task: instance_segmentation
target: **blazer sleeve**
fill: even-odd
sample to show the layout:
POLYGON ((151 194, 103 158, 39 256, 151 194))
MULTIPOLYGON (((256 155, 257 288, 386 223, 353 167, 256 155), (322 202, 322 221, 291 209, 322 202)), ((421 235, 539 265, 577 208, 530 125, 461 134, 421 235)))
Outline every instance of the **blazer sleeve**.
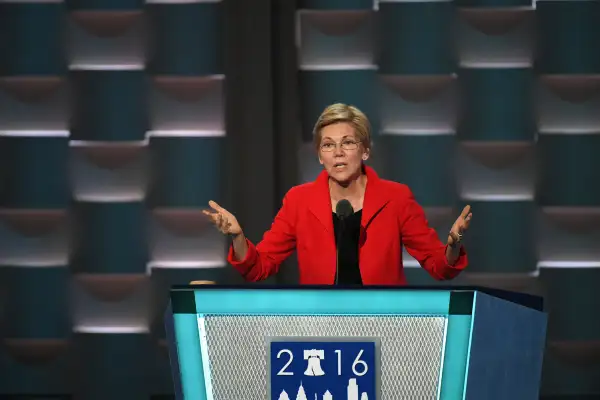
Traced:
POLYGON ((441 242, 435 230, 429 226, 423 209, 416 201, 413 194, 410 189, 406 186, 407 194, 404 210, 401 219, 401 231, 403 243, 408 253, 417 260, 422 267, 436 280, 448 280, 457 276, 468 264, 467 254, 462 244, 460 250, 459 257, 453 265, 449 265, 446 255, 447 246, 441 242))
POLYGON ((246 238, 248 249, 246 256, 243 260, 237 261, 234 258, 233 246, 231 244, 228 253, 227 260, 234 268, 240 272, 246 281, 257 282, 265 279, 278 272, 281 263, 292 254, 296 246, 296 207, 293 200, 292 189, 284 197, 282 206, 276 216, 270 228, 263 236, 262 240, 256 245, 246 238))

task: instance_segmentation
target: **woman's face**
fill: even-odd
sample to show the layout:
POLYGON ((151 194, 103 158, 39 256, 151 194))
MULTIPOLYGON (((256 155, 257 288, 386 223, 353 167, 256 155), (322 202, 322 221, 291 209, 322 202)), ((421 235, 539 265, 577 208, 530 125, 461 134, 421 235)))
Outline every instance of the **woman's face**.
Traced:
POLYGON ((354 128, 349 123, 341 122, 326 126, 321 131, 321 141, 319 151, 319 160, 326 170, 331 178, 342 184, 350 181, 361 175, 362 162, 368 159, 368 153, 362 145, 356 136, 354 128))

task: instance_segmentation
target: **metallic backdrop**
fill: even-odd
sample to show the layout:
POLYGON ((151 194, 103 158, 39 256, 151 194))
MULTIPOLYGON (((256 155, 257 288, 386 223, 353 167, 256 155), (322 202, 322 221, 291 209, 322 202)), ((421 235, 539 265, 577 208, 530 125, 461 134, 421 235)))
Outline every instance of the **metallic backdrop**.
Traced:
MULTIPOLYGON (((310 143, 311 126, 324 106, 335 101, 353 103, 369 114, 375 128, 373 165, 384 177, 409 184, 442 237, 467 201, 476 215, 467 239, 472 266, 456 283, 480 284, 544 294, 551 314, 542 388, 545 394, 600 394, 600 331, 598 283, 600 270, 600 120, 600 1, 459 0, 452 2, 336 0, 274 1, 248 0, 205 1, 161 0, 138 1, 114 0, 0 1, 0 330, 0 394, 17 394, 39 399, 52 395, 94 399, 143 399, 172 393, 161 318, 169 285, 194 280, 241 281, 224 263, 225 240, 204 222, 199 211, 211 197, 236 213, 249 237, 259 241, 290 186, 314 178, 319 168, 310 143)), ((411 283, 435 284, 420 268, 409 268, 411 283)), ((276 281, 295 282, 296 272, 292 258, 276 281)))

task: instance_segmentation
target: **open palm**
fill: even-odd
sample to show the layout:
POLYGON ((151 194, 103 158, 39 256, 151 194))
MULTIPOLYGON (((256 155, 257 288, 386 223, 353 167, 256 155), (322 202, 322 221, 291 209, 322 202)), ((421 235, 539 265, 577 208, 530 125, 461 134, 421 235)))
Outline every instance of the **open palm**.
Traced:
POLYGON ((470 205, 466 205, 460 215, 455 222, 452 227, 450 232, 460 239, 465 233, 468 229, 472 218, 472 214, 471 210, 470 205))
POLYGON ((235 236, 240 234, 242 230, 235 216, 215 202, 211 200, 209 203, 211 210, 202 210, 203 214, 206 215, 219 231, 223 233, 223 234, 235 236))

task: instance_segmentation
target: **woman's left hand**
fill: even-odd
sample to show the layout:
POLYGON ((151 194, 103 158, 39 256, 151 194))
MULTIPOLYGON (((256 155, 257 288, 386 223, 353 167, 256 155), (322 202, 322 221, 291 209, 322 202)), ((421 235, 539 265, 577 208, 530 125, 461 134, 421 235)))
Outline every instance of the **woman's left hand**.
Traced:
POLYGON ((455 245, 456 241, 460 241, 468 228, 472 218, 472 214, 470 210, 470 205, 466 205, 461 214, 455 222, 452 227, 450 233, 448 237, 448 245, 455 245))

